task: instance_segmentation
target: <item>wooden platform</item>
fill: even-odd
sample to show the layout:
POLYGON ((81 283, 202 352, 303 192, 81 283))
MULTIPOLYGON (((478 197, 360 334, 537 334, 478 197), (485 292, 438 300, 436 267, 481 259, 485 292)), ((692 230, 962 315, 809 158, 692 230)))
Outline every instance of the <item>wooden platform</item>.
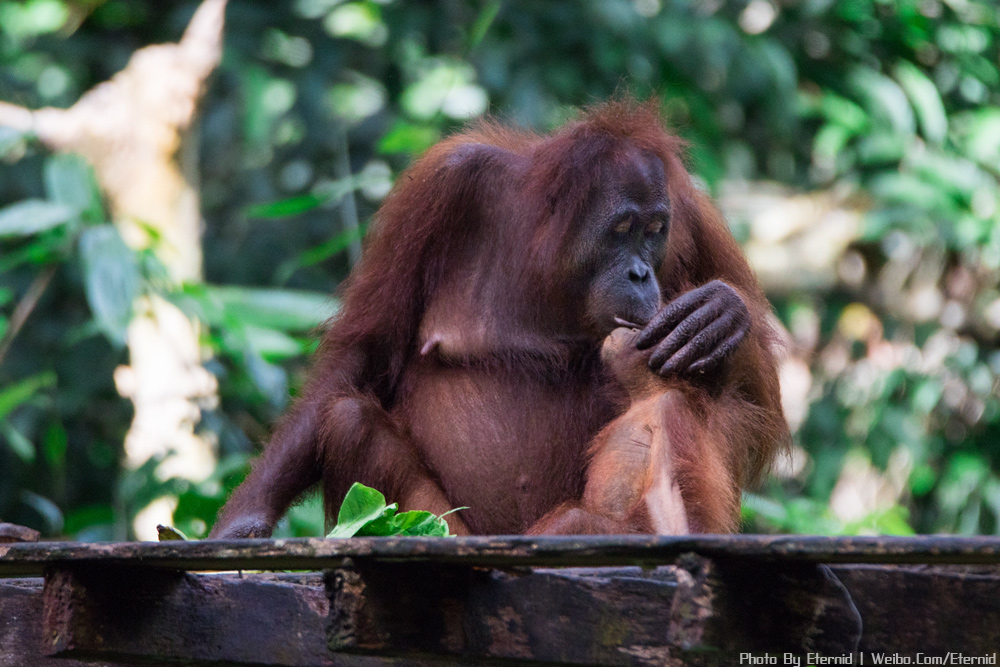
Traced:
POLYGON ((631 665, 866 664, 917 656, 979 659, 955 664, 996 664, 1000 643, 1000 538, 851 538, 737 535, 674 538, 639 536, 532 538, 527 537, 298 539, 146 543, 0 543, 0 611, 0 666, 150 664, 245 665, 434 665, 533 664, 631 665))

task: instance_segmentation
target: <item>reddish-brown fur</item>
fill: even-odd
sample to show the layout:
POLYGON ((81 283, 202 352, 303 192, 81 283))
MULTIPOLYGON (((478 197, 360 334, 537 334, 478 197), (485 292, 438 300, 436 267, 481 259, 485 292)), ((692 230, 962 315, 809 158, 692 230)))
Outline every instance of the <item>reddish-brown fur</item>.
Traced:
MULTIPOLYGON (((701 379, 676 379, 668 414, 658 416, 676 444, 674 465, 685 480, 684 495, 693 530, 732 530, 736 523, 740 485, 757 478, 788 434, 779 403, 777 378, 767 317, 770 308, 739 248, 708 198, 694 187, 682 163, 679 140, 663 131, 656 107, 622 101, 603 105, 548 137, 486 123, 441 142, 403 174, 378 214, 362 258, 344 291, 341 310, 325 334, 310 381, 249 476, 222 512, 212 536, 264 536, 300 492, 322 480, 328 509, 333 513, 350 484, 359 481, 379 489, 405 509, 417 507, 437 512, 464 505, 471 509, 447 518, 458 533, 524 533, 560 504, 579 500, 585 489, 588 447, 622 409, 623 388, 602 369, 598 353, 607 329, 599 333, 581 311, 578 285, 587 271, 570 260, 597 186, 637 169, 637 155, 655 155, 663 163, 671 209, 665 258, 656 270, 663 303, 718 278, 736 290, 750 312, 750 330, 720 371, 701 379)), ((578 532, 621 531, 621 525, 592 518, 578 532)))
POLYGON ((727 464, 728 442, 714 431, 712 416, 704 411, 695 412, 696 406, 711 406, 711 399, 694 383, 659 377, 648 370, 649 352, 634 349, 638 331, 620 328, 606 338, 600 354, 605 368, 628 392, 629 408, 602 429, 591 444, 585 488, 580 500, 568 501, 548 514, 531 529, 536 533, 608 532, 613 524, 615 532, 686 534, 690 532, 732 532, 738 527, 740 481, 737 470, 727 464))

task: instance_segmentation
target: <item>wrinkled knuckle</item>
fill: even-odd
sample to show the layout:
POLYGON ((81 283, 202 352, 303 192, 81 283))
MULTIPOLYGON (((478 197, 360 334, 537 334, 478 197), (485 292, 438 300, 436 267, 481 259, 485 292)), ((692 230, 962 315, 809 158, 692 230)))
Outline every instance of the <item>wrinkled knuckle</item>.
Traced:
POLYGON ((654 319, 642 332, 636 341, 637 345, 648 345, 655 341, 660 339, 663 335, 662 331, 663 327, 661 322, 654 319))
POLYGON ((650 363, 652 367, 660 367, 669 363, 672 357, 672 351, 668 350, 659 351, 651 358, 650 363))
POLYGON ((252 515, 239 518, 223 530, 219 532, 217 539, 232 539, 263 538, 270 537, 271 533, 271 527, 264 517, 257 515, 252 515))
POLYGON ((718 364, 719 360, 714 354, 692 365, 692 368, 699 373, 704 373, 714 369, 718 364))
POLYGON ((686 329, 679 327, 677 329, 664 339, 658 347, 661 354, 665 353, 669 354, 671 353, 683 345, 684 341, 690 337, 686 329))
POLYGON ((668 319, 676 308, 676 302, 672 302, 663 306, 653 318, 652 323, 659 324, 668 319))

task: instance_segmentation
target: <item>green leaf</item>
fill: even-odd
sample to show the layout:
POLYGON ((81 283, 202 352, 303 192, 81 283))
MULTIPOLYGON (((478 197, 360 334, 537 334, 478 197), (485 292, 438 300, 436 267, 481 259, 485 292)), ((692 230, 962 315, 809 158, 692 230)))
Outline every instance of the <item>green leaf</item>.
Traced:
POLYGON ((417 155, 422 153, 440 138, 440 132, 434 127, 430 125, 410 123, 404 120, 397 120, 378 142, 377 149, 380 154, 387 154, 406 153, 412 155, 417 155))
POLYGON ((937 473, 932 465, 923 464, 914 467, 909 479, 910 487, 911 492, 916 496, 924 496, 932 491, 937 481, 937 473))
POLYGON ((450 533, 449 527, 444 519, 426 511, 416 510, 402 513, 396 516, 396 526, 397 534, 408 536, 443 537, 448 537, 450 533))
POLYGON ((27 264, 38 266, 62 261, 71 251, 70 244, 63 234, 39 235, 19 247, 11 250, 6 250, 0 257, 0 274, 27 264))
POLYGON ((171 541, 189 541, 186 535, 178 529, 168 525, 157 524, 158 539, 160 542, 171 541))
POLYGON ((930 142, 939 145, 943 142, 947 134, 948 122, 945 109, 935 85, 926 75, 910 62, 902 61, 895 67, 895 77, 909 98, 917 115, 923 136, 930 142))
POLYGON ((761 495, 750 492, 743 492, 742 497, 742 513, 751 517, 755 516, 759 516, 764 518, 776 525, 783 525, 787 522, 788 516, 788 511, 786 507, 772 499, 761 495))
POLYGON ((842 125, 833 123, 828 123, 820 128, 814 138, 813 152, 818 158, 834 159, 843 151, 852 135, 851 131, 842 125))
POLYGON ((418 527, 432 520, 437 520, 437 516, 430 512, 422 510, 415 510, 400 513, 394 517, 394 527, 402 534, 412 534, 407 532, 418 527))
POLYGON ((49 466, 56 468, 62 467, 65 463, 66 459, 66 453, 68 449, 68 435, 66 430, 62 424, 58 421, 49 425, 44 434, 42 442, 42 446, 45 459, 49 466))
POLYGON ((830 92, 825 92, 819 103, 819 109, 822 115, 830 121, 845 128, 851 135, 862 132, 869 126, 869 117, 862 108, 852 101, 830 92))
POLYGON ((80 249, 83 265, 86 296, 97 325, 109 340, 119 345, 125 345, 127 327, 132 317, 134 301, 139 289, 140 276, 136 254, 124 242, 115 227, 111 225, 102 225, 87 229, 80 237, 80 249))
POLYGON ((205 312, 207 319, 213 323, 220 323, 220 313, 246 324, 283 331, 305 331, 315 328, 331 317, 336 311, 336 301, 324 293, 299 290, 252 288, 229 286, 206 286, 202 296, 221 305, 225 313, 205 312))
POLYGON ((980 169, 974 162, 957 157, 950 153, 931 149, 917 152, 908 157, 908 165, 913 171, 930 184, 936 185, 953 194, 971 198, 978 189, 995 187, 995 179, 980 169))
POLYGON ((864 105, 877 117, 897 132, 909 135, 915 131, 915 122, 912 109, 904 92, 896 82, 888 77, 869 69, 859 67, 853 70, 848 77, 848 83, 858 96, 862 98, 864 105))
POLYGON ((27 378, 11 385, 0 391, 0 419, 4 419, 16 408, 25 403, 41 389, 51 387, 56 384, 56 375, 52 373, 42 373, 27 378))
POLYGON ((869 182, 869 190, 879 199, 887 203, 898 203, 914 209, 930 212, 937 212, 948 211, 952 201, 947 194, 926 181, 911 173, 905 172, 884 172, 872 178, 869 182))
POLYGON ((30 0, 20 3, 0 3, 0 25, 5 33, 17 37, 26 38, 56 31, 64 25, 69 15, 69 10, 66 4, 55 0, 30 0))
POLYGON ((243 349, 243 360, 246 369, 255 386, 268 400, 275 407, 281 409, 286 405, 289 397, 287 372, 281 366, 267 362, 256 350, 249 346, 243 349))
POLYGON ((759 43, 759 53, 767 64, 772 78, 778 91, 787 94, 795 91, 798 78, 796 65, 789 52, 779 41, 766 38, 762 38, 759 43))
POLYGON ((964 150, 966 156, 990 168, 995 172, 1000 172, 1000 108, 992 107, 964 113, 955 118, 964 150))
POLYGON ((78 534, 93 526, 106 526, 113 525, 115 521, 115 511, 109 504, 94 504, 92 505, 85 505, 67 511, 64 528, 67 535, 78 536, 78 534))
POLYGON ((298 340, 278 330, 247 325, 243 331, 247 343, 265 359, 270 361, 295 357, 304 354, 305 346, 298 340))
POLYGON ((72 208, 64 204, 35 199, 28 199, 0 209, 0 238, 7 237, 28 236, 54 228, 67 222, 75 217, 75 213, 72 208))
POLYGON ((395 512, 397 508, 397 504, 392 504, 387 507, 380 516, 365 523, 356 531, 355 536, 360 537, 384 537, 395 536, 399 534, 395 527, 395 512))
POLYGON ((42 532, 53 533, 61 533, 64 525, 64 517, 62 511, 56 503, 49 498, 27 490, 22 490, 19 495, 20 501, 33 509, 45 520, 46 525, 42 532))
POLYGON ((252 205, 247 208, 245 213, 247 217, 271 219, 288 217, 300 214, 314 209, 326 202, 327 198, 312 193, 273 202, 252 205))
POLYGON ((479 45, 493 23, 502 5, 499 0, 493 0, 485 5, 477 17, 470 31, 469 38, 469 49, 472 49, 479 45))
POLYGON ((80 156, 73 154, 57 154, 47 159, 44 171, 46 192, 50 200, 68 206, 77 213, 83 215, 92 222, 99 222, 102 217, 102 199, 90 165, 80 156))
POLYGON ((908 514, 907 509, 896 504, 888 508, 871 513, 858 521, 847 524, 842 532, 846 534, 871 534, 911 536, 915 534, 913 529, 908 524, 908 514))
POLYGON ((447 522, 442 518, 446 515, 464 508, 457 508, 440 516, 427 511, 419 510, 409 511, 396 514, 397 504, 386 505, 385 497, 380 492, 356 482, 349 490, 339 511, 337 524, 327 536, 332 538, 406 536, 447 537, 451 535, 447 522))
POLYGON ((863 165, 893 164, 903 158, 906 148, 906 139, 897 133, 882 131, 876 131, 861 138, 857 143, 857 150, 858 162, 863 165))
POLYGON ((395 505, 387 506, 384 495, 377 490, 355 482, 348 491, 338 513, 337 525, 326 537, 337 538, 343 538, 352 537, 368 523, 381 518, 389 512, 395 513, 395 505))
POLYGON ((917 383, 911 395, 911 405, 913 410, 920 414, 929 415, 938 404, 943 394, 943 386, 941 381, 937 378, 927 378, 917 383))
POLYGON ((318 493, 308 494, 304 500, 295 504, 286 515, 293 536, 306 537, 324 534, 324 512, 322 495, 318 493))
POLYGON ((298 255, 282 262, 275 273, 275 282, 279 284, 285 284, 298 269, 318 264, 346 250, 352 243, 361 239, 365 229, 365 225, 361 225, 356 229, 350 229, 342 231, 327 241, 304 251, 298 255))
POLYGON ((34 444, 16 428, 8 422, 4 421, 0 421, 0 433, 6 440, 11 451, 24 463, 28 465, 33 464, 36 459, 36 450, 34 444))

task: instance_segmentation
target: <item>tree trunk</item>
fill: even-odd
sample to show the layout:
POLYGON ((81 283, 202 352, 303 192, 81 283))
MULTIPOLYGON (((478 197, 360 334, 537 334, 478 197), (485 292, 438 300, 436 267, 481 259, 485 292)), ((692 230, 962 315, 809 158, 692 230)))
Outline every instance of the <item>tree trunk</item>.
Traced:
MULTIPOLYGON (((146 47, 136 52, 123 71, 84 94, 72 108, 29 110, 0 102, 0 123, 35 134, 42 143, 53 150, 79 153, 93 165, 116 225, 126 243, 134 249, 151 249, 164 269, 171 287, 202 280, 201 219, 197 167, 196 109, 207 79, 221 58, 225 0, 203 0, 179 43, 146 47)), ((136 412, 125 442, 125 465, 135 469, 155 457, 162 459, 155 472, 162 479, 180 477, 196 481, 209 477, 216 462, 215 441, 210 435, 194 433, 202 410, 217 404, 217 381, 203 366, 204 355, 200 342, 200 323, 160 296, 148 293, 137 300, 127 336, 130 364, 114 371, 119 394, 132 400, 136 412)), ((156 523, 171 523, 174 499, 160 499, 139 513, 133 525, 139 539, 156 539, 156 523)))

